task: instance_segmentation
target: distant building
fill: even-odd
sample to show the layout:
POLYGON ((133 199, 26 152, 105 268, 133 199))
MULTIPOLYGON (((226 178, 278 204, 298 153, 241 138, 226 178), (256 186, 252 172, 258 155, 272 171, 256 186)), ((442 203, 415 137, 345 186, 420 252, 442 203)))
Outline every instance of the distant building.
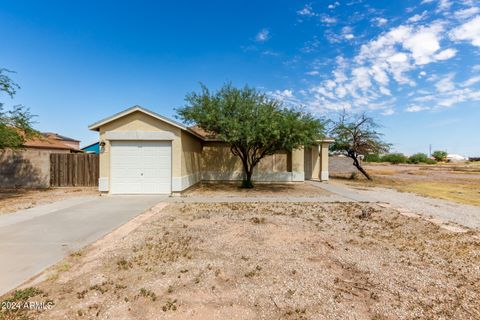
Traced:
POLYGON ((469 160, 465 157, 457 154, 448 154, 446 158, 447 158, 448 161, 453 162, 457 162, 465 161, 469 160))
POLYGON ((82 148, 81 150, 87 153, 90 153, 99 154, 100 147, 99 146, 99 142, 95 142, 95 143, 89 145, 82 148))

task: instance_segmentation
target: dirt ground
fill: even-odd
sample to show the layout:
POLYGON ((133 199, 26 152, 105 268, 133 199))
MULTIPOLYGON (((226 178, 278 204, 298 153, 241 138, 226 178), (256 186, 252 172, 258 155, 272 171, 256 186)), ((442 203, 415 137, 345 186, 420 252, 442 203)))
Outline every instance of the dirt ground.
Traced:
POLYGON ((313 197, 328 196, 332 194, 329 192, 313 186, 303 183, 281 184, 256 184, 254 189, 248 189, 240 188, 239 183, 202 183, 188 190, 181 195, 185 197, 196 196, 209 197, 207 196, 224 197, 247 197, 251 198, 260 197, 276 197, 280 196, 299 197, 313 197))
POLYGON ((374 181, 367 181, 359 172, 354 179, 350 179, 350 174, 337 175, 332 178, 339 180, 356 187, 373 187, 377 186, 394 188, 400 191, 412 192, 431 197, 443 199, 465 204, 480 206, 480 165, 475 163, 471 164, 451 164, 429 165, 418 165, 402 164, 398 165, 384 164, 377 164, 371 163, 364 166, 367 171, 372 175, 374 181))
POLYGON ((100 253, 90 247, 75 253, 52 269, 49 279, 35 287, 4 296, 0 300, 10 297, 11 301, 50 301, 55 305, 52 310, 7 312, 0 313, 0 319, 14 319, 22 316, 37 319, 480 319, 480 234, 476 231, 453 233, 424 220, 404 216, 393 210, 365 203, 272 203, 171 204, 155 213, 138 228, 121 240, 102 245, 100 253))
POLYGON ((0 214, 11 213, 20 210, 31 208, 35 206, 55 202, 70 197, 75 197, 89 195, 95 195, 99 193, 96 187, 73 187, 71 188, 34 189, 0 189, 0 214))

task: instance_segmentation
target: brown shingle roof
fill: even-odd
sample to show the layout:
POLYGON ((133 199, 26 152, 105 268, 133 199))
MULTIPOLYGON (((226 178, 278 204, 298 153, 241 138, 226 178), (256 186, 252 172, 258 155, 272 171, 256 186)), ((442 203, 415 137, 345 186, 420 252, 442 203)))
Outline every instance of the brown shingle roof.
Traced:
POLYGON ((42 134, 42 136, 40 137, 35 137, 27 140, 24 144, 25 147, 29 148, 36 148, 53 149, 66 150, 79 151, 79 150, 70 146, 69 146, 62 142, 58 135, 53 135, 46 133, 48 134, 42 134))
POLYGON ((216 133, 207 131, 200 127, 196 125, 194 126, 188 127, 188 131, 189 130, 193 132, 197 135, 201 137, 205 140, 218 140, 216 136, 216 133))

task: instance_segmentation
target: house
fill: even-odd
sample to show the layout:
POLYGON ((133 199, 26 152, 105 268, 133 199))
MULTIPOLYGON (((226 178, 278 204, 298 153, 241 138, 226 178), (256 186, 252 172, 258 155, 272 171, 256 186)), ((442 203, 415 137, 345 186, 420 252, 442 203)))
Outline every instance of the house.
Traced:
POLYGON ((0 188, 16 188, 20 187, 35 188, 46 188, 50 187, 50 155, 53 153, 77 153, 82 151, 79 148, 80 141, 56 133, 44 132, 40 136, 28 139, 20 150, 14 150, 8 149, 0 151, 0 188))
POLYGON ((95 142, 82 148, 81 150, 87 153, 98 154, 99 154, 100 149, 99 142, 95 142))
POLYGON ((81 152, 80 147, 80 141, 64 136, 60 135, 56 133, 46 132, 42 132, 41 136, 28 139, 24 144, 24 149, 29 150, 37 150, 48 151, 52 153, 72 153, 81 152))
MULTIPOLYGON (((139 106, 135 106, 90 125, 89 130, 99 131, 100 159, 100 167, 99 190, 113 194, 169 194, 173 192, 180 192, 201 181, 231 181, 242 180, 243 172, 240 159, 231 154, 229 146, 197 127, 187 127, 180 123, 139 106)), ((283 151, 262 159, 254 172, 253 180, 259 182, 302 182, 307 179, 318 180, 328 180, 328 145, 332 140, 325 139, 310 147, 298 149, 291 152, 283 151)))

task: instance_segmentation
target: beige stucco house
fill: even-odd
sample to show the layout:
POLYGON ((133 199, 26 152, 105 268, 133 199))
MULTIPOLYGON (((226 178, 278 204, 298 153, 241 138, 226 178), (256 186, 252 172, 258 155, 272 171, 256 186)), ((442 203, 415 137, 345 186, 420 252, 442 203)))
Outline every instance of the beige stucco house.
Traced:
MULTIPOLYGON (((226 144, 210 136, 197 127, 187 127, 182 124, 139 106, 135 106, 90 125, 89 130, 99 131, 100 151, 100 167, 99 190, 113 194, 146 194, 150 193, 167 194, 182 191, 201 181, 227 181, 242 180, 243 173, 240 160, 231 154, 230 149, 226 144)), ((253 180, 259 182, 302 182, 307 179, 318 180, 328 180, 328 145, 332 140, 319 140, 317 145, 286 152, 280 152, 262 159, 254 172, 253 180)))

